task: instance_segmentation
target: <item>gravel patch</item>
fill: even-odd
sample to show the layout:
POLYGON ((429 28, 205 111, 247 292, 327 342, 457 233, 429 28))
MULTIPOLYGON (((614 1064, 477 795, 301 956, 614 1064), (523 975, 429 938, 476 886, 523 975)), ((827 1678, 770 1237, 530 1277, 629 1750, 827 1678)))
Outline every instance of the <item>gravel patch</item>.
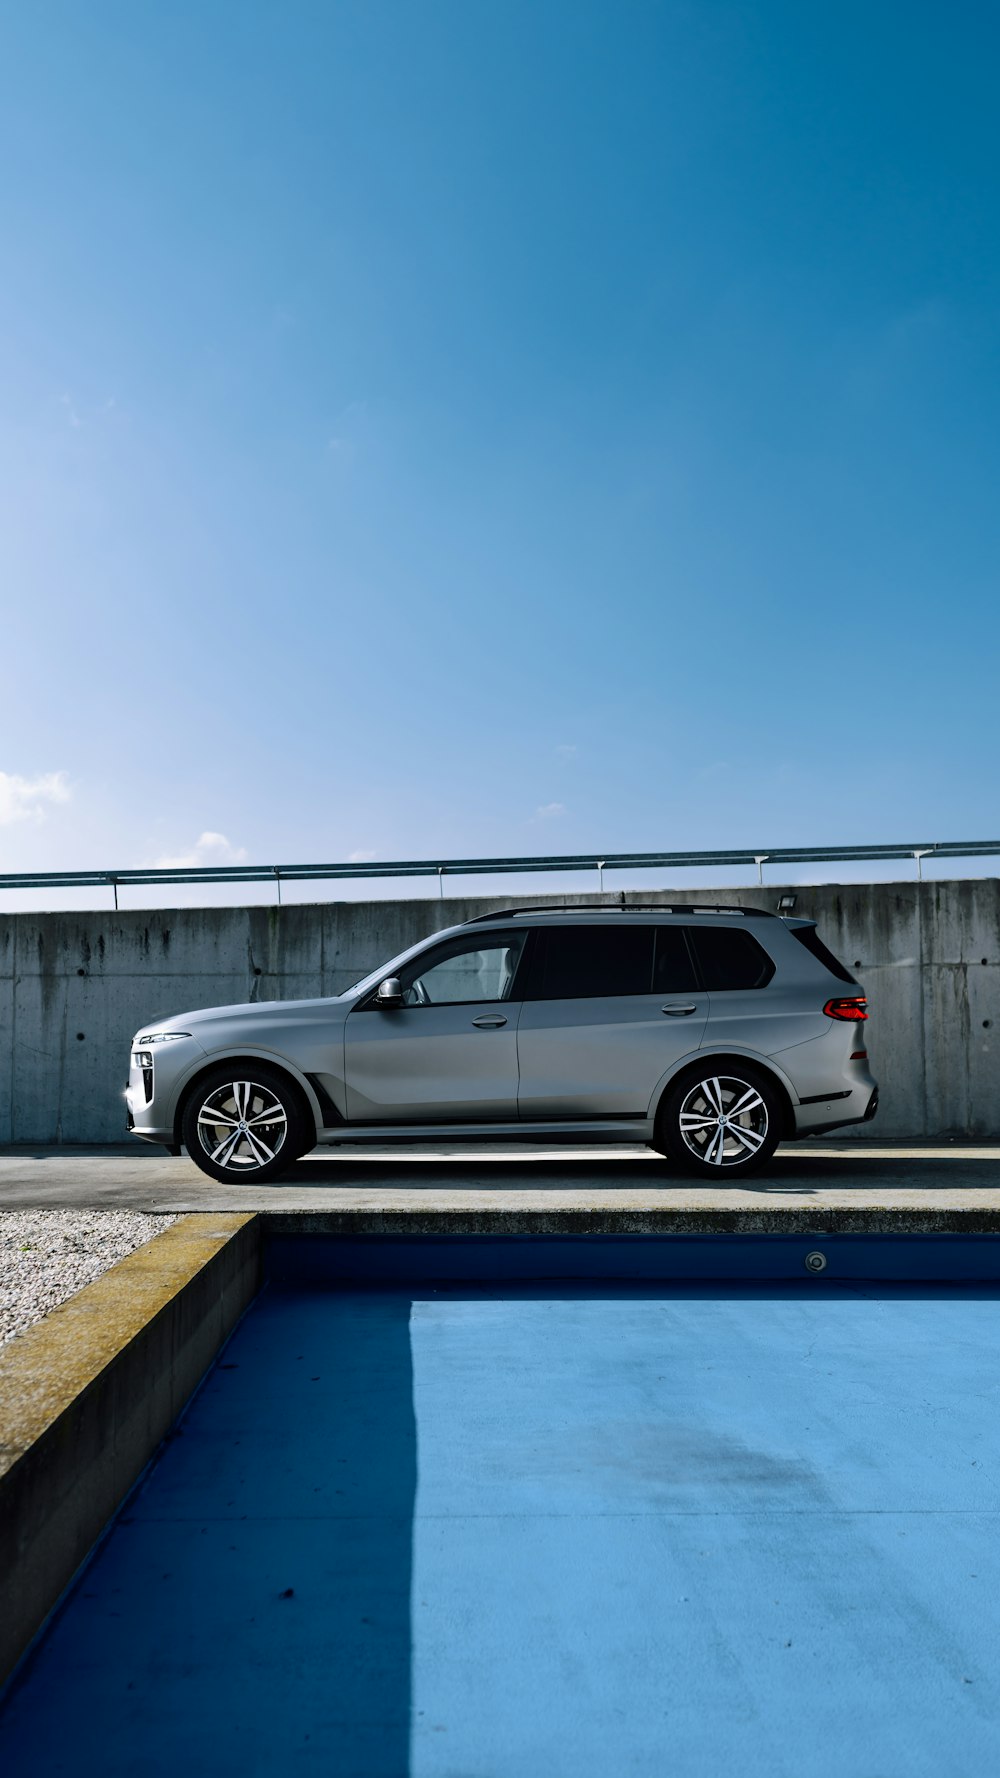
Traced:
POLYGON ((0 1345, 16 1336, 178 1219, 174 1216, 127 1211, 65 1210, 0 1211, 0 1345))

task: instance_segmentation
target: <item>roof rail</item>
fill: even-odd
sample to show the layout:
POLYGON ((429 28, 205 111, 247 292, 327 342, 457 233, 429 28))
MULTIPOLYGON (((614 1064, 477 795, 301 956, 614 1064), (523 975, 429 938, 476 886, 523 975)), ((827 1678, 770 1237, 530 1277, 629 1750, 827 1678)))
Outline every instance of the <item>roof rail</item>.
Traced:
POLYGON ((500 909, 473 917, 461 924, 468 926, 528 915, 573 913, 578 914, 647 912, 678 915, 699 914, 733 914, 746 917, 777 918, 771 911, 757 908, 720 904, 650 904, 617 902, 604 904, 548 903, 500 909))

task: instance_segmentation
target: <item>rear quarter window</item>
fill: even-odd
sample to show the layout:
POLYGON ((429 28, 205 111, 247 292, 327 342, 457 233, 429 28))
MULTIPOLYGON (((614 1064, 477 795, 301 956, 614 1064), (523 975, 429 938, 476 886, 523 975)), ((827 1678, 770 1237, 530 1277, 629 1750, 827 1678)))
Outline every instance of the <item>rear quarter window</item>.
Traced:
POLYGON ((858 985, 856 979, 828 948, 819 936, 815 926, 791 927, 792 936, 838 980, 851 985, 858 985))
POLYGON ((751 990, 764 988, 774 975, 774 962, 750 933, 740 929, 720 927, 689 928, 689 938, 697 958, 705 987, 708 991, 751 990))

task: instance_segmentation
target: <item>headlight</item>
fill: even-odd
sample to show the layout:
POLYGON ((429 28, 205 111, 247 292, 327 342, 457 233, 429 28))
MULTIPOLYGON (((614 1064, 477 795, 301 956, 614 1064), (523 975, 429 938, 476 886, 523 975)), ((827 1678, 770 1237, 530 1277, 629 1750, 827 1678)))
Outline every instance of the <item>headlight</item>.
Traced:
POLYGON ((152 1069, 153 1063, 152 1046, 170 1042, 180 1039, 190 1037, 191 1033, 168 1031, 166 1032, 154 1032, 143 1035, 135 1040, 136 1047, 132 1050, 132 1066, 138 1069, 152 1069))

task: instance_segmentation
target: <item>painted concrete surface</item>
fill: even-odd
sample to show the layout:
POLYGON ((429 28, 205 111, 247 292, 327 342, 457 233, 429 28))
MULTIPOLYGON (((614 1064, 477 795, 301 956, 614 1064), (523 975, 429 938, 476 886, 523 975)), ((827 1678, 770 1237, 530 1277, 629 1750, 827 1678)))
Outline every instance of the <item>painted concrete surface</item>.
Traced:
POLYGON ((183 1218, 60 1306, 0 1351, 0 1679, 8 1675, 128 1491, 132 1488, 260 1285, 260 1245, 254 1216, 218 1215, 183 1218))
POLYGON ((1000 1326, 998 1288, 830 1287, 812 1281, 801 1287, 439 1286, 269 1289, 240 1327, 147 1483, 86 1573, 0 1719, 0 1765, 11 1774, 331 1773, 384 1778, 607 1778, 608 1772, 692 1778, 729 1770, 769 1778, 976 1778, 1000 1759, 1000 1423, 995 1355, 1000 1326))
MULTIPOLYGON (((159 1017, 205 1006, 334 994, 429 933, 499 906, 497 896, 260 907, 0 915, 0 1141, 114 1142, 123 1128, 122 1091, 131 1036, 159 1017)), ((1000 1101, 996 1089, 1000 1047, 1000 878, 915 883, 796 886, 797 912, 817 919, 822 937, 865 985, 873 1012, 865 1037, 881 1090, 878 1132, 903 1140, 946 1132, 972 1137, 1000 1136, 1000 1101)), ((782 887, 648 891, 625 899, 658 903, 719 902, 775 910, 782 887)), ((618 895, 549 897, 576 905, 618 904, 618 895)), ((528 895, 504 900, 511 907, 546 899, 528 895)))
POLYGON ((381 1220, 441 1212, 466 1212, 472 1218, 513 1216, 522 1212, 626 1216, 648 1212, 743 1211, 747 1217, 761 1218, 798 1210, 818 1213, 868 1209, 892 1220, 902 1214, 949 1209, 1000 1216, 1000 1146, 798 1145, 779 1150, 770 1171, 739 1186, 708 1186, 671 1172, 648 1148, 544 1149, 454 1148, 431 1153, 413 1149, 317 1151, 296 1165, 285 1181, 266 1187, 226 1186, 210 1181, 185 1156, 173 1158, 134 1141, 131 1147, 105 1150, 0 1149, 0 1207, 121 1207, 159 1212, 242 1211, 333 1213, 381 1220))

